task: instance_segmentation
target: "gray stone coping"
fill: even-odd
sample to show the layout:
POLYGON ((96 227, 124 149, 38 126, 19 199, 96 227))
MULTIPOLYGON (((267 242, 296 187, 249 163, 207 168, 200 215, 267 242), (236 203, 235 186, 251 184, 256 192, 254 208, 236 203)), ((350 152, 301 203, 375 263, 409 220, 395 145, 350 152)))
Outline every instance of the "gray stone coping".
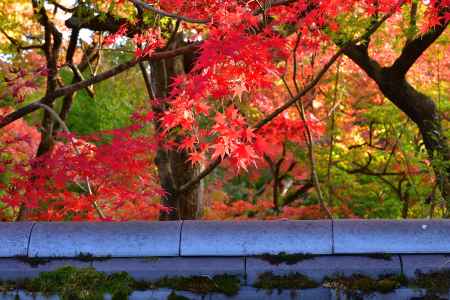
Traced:
POLYGON ((261 221, 231 222, 209 221, 204 222, 192 221, 185 221, 183 224, 180 251, 181 256, 230 256, 243 255, 247 256, 256 255, 267 253, 276 254, 281 252, 292 253, 332 254, 332 230, 331 221, 261 221))
MULTIPOLYGON (((183 291, 177 291, 176 294, 190 300, 327 300, 348 299, 344 293, 336 290, 321 288, 298 290, 292 290, 274 291, 270 292, 250 287, 242 287, 237 295, 231 297, 221 294, 215 294, 201 295, 183 291)), ((400 288, 390 293, 385 294, 377 293, 366 295, 361 299, 368 300, 400 300, 423 299, 426 293, 424 290, 404 288, 400 288)), ((13 300, 17 299, 26 300, 59 300, 60 298, 55 295, 48 296, 40 293, 32 294, 22 291, 14 292, 6 292, 0 294, 0 300, 13 300)), ((159 289, 148 291, 137 291, 128 296, 128 300, 167 300, 172 291, 169 289, 159 289)), ((110 300, 113 298, 109 295, 105 295, 105 300, 110 300)))
POLYGON ((191 221, 100 223, 72 222, 0 223, 0 257, 13 257, 17 256, 73 258, 81 253, 99 257, 142 257, 159 256, 163 257, 192 256, 254 256, 268 253, 277 254, 281 252, 292 253, 306 253, 315 255, 381 253, 404 254, 443 254, 450 253, 450 220, 407 220, 403 221, 383 220, 318 220, 314 221, 191 221))
POLYGON ((244 280, 245 276, 245 257, 163 257, 161 258, 116 258, 100 261, 93 261, 92 266, 98 271, 109 274, 121 272, 125 269, 129 275, 138 280, 151 281, 166 277, 171 277, 212 276, 225 274, 237 276, 244 280))
POLYGON ((395 220, 338 220, 334 222, 334 253, 339 254, 372 253, 400 253, 404 254, 409 253, 450 253, 450 220, 409 220, 405 221, 395 220))
POLYGON ((134 257, 157 256, 178 256, 181 226, 181 222, 131 222, 115 223, 111 222, 105 223, 71 222, 56 222, 54 223, 37 223, 34 228, 30 240, 28 254, 31 257, 75 257, 81 254, 87 255, 88 254, 97 257, 134 257))
POLYGON ((11 222, 0 222, 0 257, 27 256, 28 254, 29 239, 30 239, 32 229, 35 224, 31 222, 9 223, 11 222))

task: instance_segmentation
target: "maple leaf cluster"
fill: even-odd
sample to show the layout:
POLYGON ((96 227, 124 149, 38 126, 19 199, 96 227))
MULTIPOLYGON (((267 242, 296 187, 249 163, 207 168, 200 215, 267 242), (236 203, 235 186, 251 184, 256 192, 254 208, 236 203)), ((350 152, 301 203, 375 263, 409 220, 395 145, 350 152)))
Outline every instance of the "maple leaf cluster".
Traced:
MULTIPOLYGON (((189 74, 180 75, 173 80, 172 92, 167 100, 170 104, 170 108, 161 119, 167 133, 174 128, 179 129, 178 133, 187 138, 180 145, 181 149, 190 151, 190 160, 195 163, 204 161, 210 157, 211 159, 228 157, 237 169, 245 169, 259 159, 265 150, 261 146, 264 140, 273 142, 275 135, 268 136, 267 132, 286 127, 280 125, 280 120, 291 121, 285 118, 277 119, 278 124, 270 125, 271 129, 261 134, 254 133, 246 111, 239 109, 245 103, 250 103, 257 111, 268 112, 267 106, 273 109, 273 100, 266 99, 269 103, 263 101, 260 95, 269 90, 275 88, 274 83, 278 80, 283 68, 280 64, 288 59, 291 41, 275 30, 278 21, 274 20, 274 26, 259 30, 260 20, 254 13, 255 5, 245 5, 232 2, 228 2, 208 11, 211 21, 200 47, 200 52, 194 68, 189 74), (199 124, 205 117, 209 120, 206 124, 199 124)), ((289 125, 293 131, 298 130, 301 122, 296 120, 289 125)), ((323 14, 308 15, 308 22, 322 18, 323 14)), ((305 10, 307 6, 306 2, 300 1, 295 8, 305 10)), ((277 97, 286 97, 280 93, 277 97)), ((296 10, 291 7, 291 12, 296 10)), ((285 137, 281 133, 280 138, 285 137)))
POLYGON ((134 125, 126 129, 114 130, 102 133, 102 140, 98 135, 89 138, 93 141, 100 141, 97 145, 69 134, 64 134, 59 137, 67 141, 57 143, 52 151, 41 156, 37 157, 30 156, 28 160, 15 164, 11 170, 14 174, 7 186, 8 192, 0 200, 11 207, 20 207, 23 203, 30 210, 28 218, 39 220, 98 220, 105 221, 109 220, 150 219, 158 218, 160 211, 166 209, 158 204, 157 200, 164 192, 160 189, 154 176, 154 168, 151 155, 154 144, 152 139, 138 131, 141 127, 134 125), (105 142, 105 137, 111 141, 105 142))
POLYGON ((10 65, 0 61, 1 80, 5 82, 0 87, 0 94, 2 98, 10 98, 14 99, 14 102, 19 103, 23 102, 25 98, 34 92, 38 91, 42 80, 47 74, 48 70, 45 66, 41 55, 32 52, 26 54, 22 63, 17 62, 17 66, 13 67, 10 65))

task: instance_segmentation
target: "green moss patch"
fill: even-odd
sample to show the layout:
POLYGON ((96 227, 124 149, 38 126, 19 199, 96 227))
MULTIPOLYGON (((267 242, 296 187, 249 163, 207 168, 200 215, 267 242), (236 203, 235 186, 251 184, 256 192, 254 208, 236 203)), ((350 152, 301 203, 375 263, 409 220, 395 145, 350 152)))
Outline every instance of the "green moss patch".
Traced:
POLYGON ((257 288, 271 290, 276 289, 280 290, 285 289, 302 289, 315 288, 319 286, 319 284, 306 276, 302 274, 298 273, 294 273, 287 275, 275 275, 271 272, 267 272, 260 275, 254 285, 257 288))
POLYGON ((417 272, 416 277, 411 283, 412 286, 425 289, 427 292, 427 296, 432 297, 436 297, 440 294, 447 295, 450 289, 450 269, 445 269, 445 270, 426 273, 417 272))
POLYGON ((399 275, 389 275, 380 277, 376 279, 363 275, 359 274, 355 274, 348 277, 341 276, 337 276, 332 278, 326 278, 323 286, 343 291, 350 297, 354 297, 366 294, 369 294, 377 292, 382 293, 389 293, 402 286, 407 284, 406 277, 399 275))
MULTIPOLYGON (((59 295, 62 300, 97 300, 104 299, 104 294, 111 294, 113 300, 117 300, 128 299, 128 295, 137 290, 145 290, 161 288, 170 288, 174 290, 187 291, 200 294, 217 293, 222 293, 229 296, 237 294, 240 288, 240 281, 238 277, 226 275, 220 275, 212 277, 203 276, 183 277, 165 278, 155 282, 150 282, 136 281, 125 272, 116 273, 109 275, 97 271, 91 267, 78 269, 70 266, 66 266, 51 272, 43 272, 36 278, 31 280, 12 282, 0 282, 0 292, 7 292, 21 289, 33 293, 42 293, 45 295, 59 295)), ((183 299, 174 294, 173 292, 172 299, 183 299)))
POLYGON ((44 265, 50 262, 50 260, 45 258, 32 257, 24 256, 15 256, 15 259, 27 264, 34 268, 38 267, 40 265, 44 265))
POLYGON ((81 252, 74 258, 77 260, 85 262, 102 261, 108 260, 111 259, 111 255, 100 257, 94 256, 94 255, 90 253, 85 253, 81 252))
POLYGON ((261 259, 266 261, 273 265, 278 265, 282 263, 286 263, 288 265, 292 265, 305 260, 312 259, 315 257, 314 255, 305 253, 300 253, 288 254, 284 252, 280 252, 280 253, 275 255, 273 254, 264 254, 259 256, 261 259))
POLYGON ((7 282, 0 281, 0 292, 4 292, 15 291, 13 290, 17 289, 18 283, 14 282, 5 281, 7 282))
POLYGON ((236 276, 224 275, 219 275, 214 277, 202 276, 184 277, 164 278, 156 282, 155 286, 159 288, 171 288, 175 290, 184 291, 188 291, 201 294, 206 294, 215 292, 224 294, 230 296, 237 294, 240 288, 240 280, 236 276))
POLYGON ((98 272, 93 268, 87 268, 77 269, 70 266, 67 266, 52 272, 43 272, 36 278, 25 283, 25 290, 32 292, 40 292, 48 295, 55 294, 59 295, 63 299, 71 299, 99 300, 104 298, 104 294, 108 293, 112 295, 113 299, 127 299, 128 295, 133 291, 133 286, 134 280, 125 272, 113 274, 109 276, 102 272, 98 272))

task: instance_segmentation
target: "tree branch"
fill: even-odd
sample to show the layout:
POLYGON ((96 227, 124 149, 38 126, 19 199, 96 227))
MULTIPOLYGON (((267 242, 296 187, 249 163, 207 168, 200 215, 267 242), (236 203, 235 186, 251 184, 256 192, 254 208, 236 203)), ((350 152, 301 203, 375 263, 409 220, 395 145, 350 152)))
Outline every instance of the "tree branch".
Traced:
POLYGON ((135 5, 144 9, 146 9, 152 11, 157 14, 166 17, 168 17, 182 21, 184 21, 189 23, 206 24, 210 22, 210 19, 196 19, 184 16, 182 16, 172 13, 167 12, 157 8, 152 5, 148 3, 146 3, 140 0, 128 0, 131 2, 135 5))
POLYGON ((310 181, 306 182, 303 186, 299 188, 295 191, 285 196, 282 200, 282 205, 285 206, 290 204, 307 193, 308 191, 309 190, 314 187, 314 184, 311 179, 310 181))
POLYGON ((68 19, 65 22, 66 27, 73 29, 76 28, 83 28, 98 32, 105 31, 113 33, 119 30, 120 26, 125 24, 127 29, 127 33, 131 36, 139 30, 136 25, 131 23, 125 18, 117 17, 110 14, 102 15, 95 15, 93 12, 92 15, 86 16, 85 17, 74 14, 68 19))
MULTIPOLYGON (((159 9, 148 3, 146 3, 140 0, 128 0, 136 6, 145 9, 152 11, 157 14, 165 17, 169 17, 180 21, 184 21, 190 23, 203 24, 208 24, 211 20, 210 18, 200 19, 196 19, 184 16, 179 15, 172 13, 159 9)), ((253 12, 253 15, 257 15, 265 12, 268 8, 276 6, 285 5, 295 2, 295 0, 270 0, 263 4, 265 6, 258 9, 253 12)))
POLYGON ((257 123, 253 128, 255 132, 261 129, 265 125, 271 121, 289 107, 299 100, 311 90, 320 80, 328 70, 334 63, 343 53, 342 49, 338 50, 328 61, 311 81, 306 85, 304 87, 299 93, 290 99, 266 117, 257 123))
POLYGON ((72 12, 76 9, 74 8, 69 8, 65 6, 54 0, 47 0, 56 7, 64 11, 65 12, 72 12))
POLYGON ((381 19, 376 22, 372 22, 363 35, 357 39, 357 42, 353 42, 352 44, 348 43, 347 44, 340 41, 334 41, 336 45, 344 49, 344 54, 352 60, 372 78, 376 80, 380 79, 381 67, 378 62, 374 60, 369 56, 368 51, 368 43, 372 34, 375 33, 382 24, 395 13, 397 5, 401 5, 404 1, 400 0, 396 6, 388 13, 384 15, 381 19))
POLYGON ((13 45, 18 49, 16 50, 26 50, 37 49, 41 49, 43 48, 43 44, 22 45, 20 42, 9 35, 7 34, 8 33, 1 28, 0 27, 0 31, 11 43, 13 45))
POLYGON ((405 75, 417 60, 423 53, 444 31, 447 27, 450 21, 446 21, 441 23, 437 26, 426 33, 412 40, 407 40, 403 49, 399 57, 398 57, 390 68, 390 69, 398 74, 405 75))
POLYGON ((9 114, 0 120, 0 129, 28 114, 35 111, 40 108, 39 103, 44 103, 46 104, 54 102, 56 98, 70 94, 82 89, 110 78, 131 68, 141 61, 152 61, 165 59, 183 54, 198 48, 198 42, 190 45, 173 50, 155 53, 148 57, 135 58, 127 62, 121 64, 109 70, 92 77, 83 81, 79 82, 57 89, 52 93, 45 96, 39 100, 31 103, 9 114))
MULTIPOLYGON (((71 47, 68 47, 66 55, 66 64, 73 67, 72 72, 73 70, 74 74, 71 84, 84 80, 82 72, 89 66, 90 62, 98 58, 99 58, 100 52, 97 47, 97 43, 94 43, 93 46, 83 49, 83 55, 81 61, 77 67, 73 65, 73 61, 74 51, 69 51, 71 47)), ((73 100, 76 93, 72 93, 64 96, 59 114, 61 119, 64 121, 67 117, 72 106, 73 100)), ((79 32, 78 28, 74 28, 72 32, 70 43, 76 43, 76 39, 72 38, 75 33, 78 37, 79 32)), ((90 86, 85 89, 91 97, 94 97, 95 95, 94 89, 90 86)), ((57 131, 59 126, 57 122, 54 127, 54 135, 57 131)))
MULTIPOLYGON (((298 94, 287 101, 287 102, 276 109, 264 119, 260 121, 252 128, 255 133, 285 110, 296 102, 309 92, 320 80, 323 76, 333 64, 343 53, 343 49, 338 50, 322 68, 317 74, 298 94)), ((189 181, 180 187, 177 192, 180 193, 184 192, 188 190, 197 184, 205 177, 210 173, 221 163, 222 159, 218 157, 207 166, 197 177, 193 178, 189 181)))
MULTIPOLYGON (((256 132, 292 105, 299 100, 311 90, 315 87, 320 80, 339 57, 343 54, 350 48, 356 44, 360 41, 366 38, 366 34, 359 38, 344 45, 333 55, 317 74, 296 96, 292 97, 286 102, 266 117, 253 126, 253 131, 256 132)), ((197 184, 205 177, 215 169, 221 163, 222 159, 218 157, 207 166, 197 177, 193 178, 189 181, 180 187, 177 192, 181 193, 191 188, 197 184)), ((373 25, 368 32, 375 31, 388 17, 386 16, 377 23, 373 25)))

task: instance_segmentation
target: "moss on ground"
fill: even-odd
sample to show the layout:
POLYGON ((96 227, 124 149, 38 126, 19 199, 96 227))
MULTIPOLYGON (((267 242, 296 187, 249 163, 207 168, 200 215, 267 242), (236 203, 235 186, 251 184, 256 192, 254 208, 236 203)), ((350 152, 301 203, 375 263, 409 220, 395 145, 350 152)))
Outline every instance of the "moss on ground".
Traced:
POLYGON ((129 294, 133 291, 133 286, 134 280, 125 272, 113 274, 109 276, 101 272, 97 272, 93 267, 79 269, 69 266, 67 266, 52 272, 43 272, 36 278, 24 283, 25 290, 32 292, 41 292, 48 295, 55 294, 59 295, 64 300, 82 299, 85 300, 99 300, 104 298, 104 294, 108 293, 112 295, 113 299, 127 299, 129 294))
MULTIPOLYGON (((111 294, 113 300, 123 300, 128 299, 128 295, 135 290, 144 290, 162 288, 169 288, 175 291, 188 291, 199 294, 220 293, 230 296, 237 294, 240 288, 240 281, 238 277, 229 275, 181 277, 164 278, 155 282, 149 282, 137 281, 124 272, 109 275, 96 271, 93 267, 79 269, 69 266, 50 272, 43 272, 36 279, 13 282, 0 282, 0 292, 8 292, 20 289, 33 293, 38 292, 48 295, 59 295, 62 300, 99 300, 104 298, 104 294, 111 294)), ((422 273, 417 273, 416 278, 409 281, 402 275, 387 275, 375 279, 361 274, 356 274, 347 277, 341 276, 336 276, 324 279, 323 286, 344 292, 350 298, 362 299, 364 295, 377 292, 382 293, 389 293, 402 286, 407 287, 425 289, 427 293, 425 299, 440 299, 439 295, 447 295, 450 288, 450 268, 438 272, 422 273)), ((303 274, 297 273, 286 275, 278 275, 268 272, 260 275, 253 287, 267 290, 300 289, 316 288, 320 285, 303 274)), ((185 299, 185 297, 177 295, 174 291, 167 299, 185 299)))
POLYGON ((14 282, 6 281, 0 281, 0 292, 4 293, 7 292, 13 291, 17 289, 18 283, 14 282))
MULTIPOLYGON (((240 280, 237 276, 221 275, 210 277, 203 276, 183 277, 165 278, 155 282, 150 282, 136 281, 125 272, 115 273, 110 275, 96 271, 93 267, 82 268, 78 269, 70 266, 66 266, 51 272, 43 272, 36 278, 31 280, 12 282, 0 282, 0 292, 7 292, 21 289, 33 293, 41 292, 45 295, 57 295, 64 300, 97 300, 104 299, 104 294, 110 294, 113 300, 123 300, 128 299, 128 295, 137 290, 144 290, 162 288, 170 288, 176 290, 188 291, 199 294, 220 293, 230 296, 237 294, 240 288, 240 280)), ((174 294, 171 299, 182 299, 174 294)))
POLYGON ((240 280, 236 276, 224 275, 218 275, 213 277, 205 276, 182 277, 164 278, 156 282, 155 286, 159 288, 163 287, 181 291, 188 291, 200 294, 206 294, 215 292, 218 293, 222 293, 228 296, 231 296, 237 294, 240 288, 240 280))
POLYGON ((14 258, 20 261, 29 265, 34 268, 39 266, 40 265, 44 265, 50 262, 50 260, 46 258, 33 257, 23 256, 15 256, 14 258))
POLYGON ((101 257, 95 256, 94 255, 90 253, 85 253, 81 252, 74 258, 77 260, 85 262, 102 261, 108 260, 112 258, 111 255, 101 257))
POLYGON ((324 286, 335 289, 339 291, 343 291, 349 298, 357 298, 361 296, 377 292, 382 293, 389 293, 402 286, 406 285, 407 281, 405 277, 401 275, 390 275, 382 276, 376 279, 363 275, 359 274, 355 274, 347 277, 341 276, 337 276, 330 278, 326 278, 324 281, 324 286))
POLYGON ((415 287, 425 289, 427 293, 427 297, 431 299, 434 298, 438 299, 438 295, 448 295, 450 288, 450 269, 444 269, 444 270, 427 273, 423 273, 419 272, 416 273, 416 279, 412 280, 411 285, 415 287))
MULTIPOLYGON (((268 262, 273 265, 278 265, 284 263, 288 265, 292 265, 302 261, 309 260, 318 256, 316 255, 305 253, 297 253, 289 254, 285 252, 281 252, 277 254, 264 254, 257 257, 268 262)), ((360 256, 368 257, 374 259, 379 259, 388 261, 392 260, 393 255, 386 253, 369 253, 365 254, 361 254, 360 256)))
POLYGON ((282 263, 286 263, 288 265, 292 265, 305 260, 312 259, 315 257, 314 255, 305 253, 300 253, 288 254, 284 252, 280 252, 280 253, 275 255, 271 254, 264 254, 258 257, 262 258, 261 259, 266 261, 273 265, 278 265, 282 263))
POLYGON ((302 274, 298 273, 294 273, 286 275, 275 275, 271 272, 267 272, 260 275, 254 285, 254 287, 261 289, 265 289, 270 290, 276 289, 280 290, 285 289, 302 289, 315 288, 319 286, 319 284, 306 276, 302 274))

